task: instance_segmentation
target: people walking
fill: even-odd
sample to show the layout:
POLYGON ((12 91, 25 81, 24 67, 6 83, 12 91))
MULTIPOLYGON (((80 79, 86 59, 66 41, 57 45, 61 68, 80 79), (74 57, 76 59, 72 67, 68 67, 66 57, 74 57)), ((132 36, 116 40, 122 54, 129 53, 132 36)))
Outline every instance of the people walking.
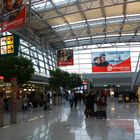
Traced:
POLYGON ((47 103, 48 97, 47 92, 44 92, 43 97, 44 109, 45 111, 47 108, 47 103))
POLYGON ((68 98, 70 105, 71 110, 73 108, 74 98, 74 93, 72 91, 68 94, 68 98))
POLYGON ((73 100, 75 108, 77 108, 78 102, 78 96, 76 92, 74 92, 74 99, 73 100))
POLYGON ((90 91, 85 100, 85 104, 86 108, 85 109, 85 113, 86 117, 90 116, 94 114, 94 107, 95 99, 93 91, 90 91))

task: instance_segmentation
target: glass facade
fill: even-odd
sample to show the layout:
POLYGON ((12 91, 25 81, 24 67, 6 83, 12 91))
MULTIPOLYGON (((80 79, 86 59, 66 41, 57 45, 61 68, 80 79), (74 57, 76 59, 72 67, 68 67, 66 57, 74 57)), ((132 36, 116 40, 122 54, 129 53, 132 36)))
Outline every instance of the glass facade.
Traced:
POLYGON ((49 77, 49 69, 54 69, 56 66, 56 57, 55 53, 51 48, 45 49, 40 47, 40 49, 38 46, 38 48, 27 42, 22 39, 20 40, 19 55, 21 55, 28 58, 29 59, 33 62, 35 70, 35 74, 37 74, 49 77))
MULTIPOLYGON (((131 72, 135 72, 139 54, 140 45, 139 41, 138 43, 134 42, 136 43, 124 43, 108 44, 96 45, 80 46, 72 48, 67 48, 69 49, 73 49, 74 57, 74 65, 72 66, 59 67, 63 70, 70 72, 78 73, 82 74, 87 73, 92 73, 92 55, 90 55, 94 52, 98 52, 115 51, 130 51, 131 65, 131 72)), ((20 39, 19 54, 29 59, 33 62, 35 70, 35 74, 42 75, 47 77, 51 76, 49 74, 49 69, 53 70, 56 66, 57 68, 57 58, 56 51, 51 48, 52 47, 47 47, 47 49, 44 48, 40 46, 38 47, 34 46, 30 43, 22 39, 20 39)), ((9 35, 10 33, 8 32, 6 33, 2 34, 4 35, 9 35)), ((137 71, 139 69, 139 65, 138 63, 138 67, 137 71)))

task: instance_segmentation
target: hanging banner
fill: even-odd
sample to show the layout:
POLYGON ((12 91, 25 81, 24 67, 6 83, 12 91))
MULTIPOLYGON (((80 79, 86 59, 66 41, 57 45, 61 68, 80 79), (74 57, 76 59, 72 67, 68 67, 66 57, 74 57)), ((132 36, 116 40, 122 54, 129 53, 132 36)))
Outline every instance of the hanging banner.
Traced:
POLYGON ((7 35, 9 36, 4 36, 0 37, 0 57, 14 56, 18 55, 18 50, 20 38, 16 35, 7 35))
POLYGON ((0 32, 5 32, 13 29, 20 28, 24 26, 26 21, 26 8, 25 4, 22 3, 26 3, 22 0, 3 0, 3 6, 1 15, 3 16, 1 16, 2 22, 2 31, 0 32))
POLYGON ((92 72, 127 72, 131 71, 131 64, 130 55, 130 51, 112 51, 110 52, 96 52, 92 53, 92 72))
POLYGON ((60 66, 69 66, 74 64, 73 55, 73 50, 58 50, 57 53, 57 65, 60 66))

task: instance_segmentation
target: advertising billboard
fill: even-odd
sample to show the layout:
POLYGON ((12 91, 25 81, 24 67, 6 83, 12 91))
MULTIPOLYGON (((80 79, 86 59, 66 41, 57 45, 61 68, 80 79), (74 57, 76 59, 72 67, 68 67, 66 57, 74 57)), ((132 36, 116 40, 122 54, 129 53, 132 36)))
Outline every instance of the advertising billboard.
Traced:
POLYGON ((69 66, 74 64, 73 55, 73 50, 58 50, 57 53, 57 65, 60 66, 69 66))
POLYGON ((10 35, 6 36, 1 36, 0 39, 0 57, 11 56, 13 56, 18 55, 18 51, 19 41, 20 40, 18 36, 16 35, 10 35))
POLYGON ((93 52, 92 55, 92 72, 130 72, 131 70, 131 64, 130 55, 130 51, 110 51, 108 52, 93 52))
POLYGON ((2 28, 2 31, 0 32, 3 32, 18 28, 23 27, 25 25, 26 17, 26 7, 24 3, 23 5, 23 0, 3 0, 3 5, 1 13, 2 25, 1 24, 2 28))

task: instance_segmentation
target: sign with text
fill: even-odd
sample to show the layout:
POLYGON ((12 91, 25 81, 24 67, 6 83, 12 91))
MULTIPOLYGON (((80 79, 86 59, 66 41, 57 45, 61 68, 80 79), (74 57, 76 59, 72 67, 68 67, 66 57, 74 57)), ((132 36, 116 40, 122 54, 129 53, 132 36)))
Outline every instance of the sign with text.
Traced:
POLYGON ((74 64, 73 55, 73 50, 58 50, 57 53, 57 65, 60 66, 69 66, 74 64))
POLYGON ((24 0, 3 0, 3 6, 1 15, 3 16, 1 16, 2 22, 2 31, 0 32, 4 32, 14 29, 19 28, 24 26, 26 21, 26 7, 23 1, 24 0))
POLYGON ((10 56, 14 56, 18 55, 18 51, 19 41, 20 40, 18 36, 16 35, 11 35, 7 36, 4 36, 0 37, 0 57, 10 56))
POLYGON ((130 55, 130 51, 110 51, 108 52, 96 52, 92 53, 92 72, 130 72, 131 70, 131 64, 130 55))

